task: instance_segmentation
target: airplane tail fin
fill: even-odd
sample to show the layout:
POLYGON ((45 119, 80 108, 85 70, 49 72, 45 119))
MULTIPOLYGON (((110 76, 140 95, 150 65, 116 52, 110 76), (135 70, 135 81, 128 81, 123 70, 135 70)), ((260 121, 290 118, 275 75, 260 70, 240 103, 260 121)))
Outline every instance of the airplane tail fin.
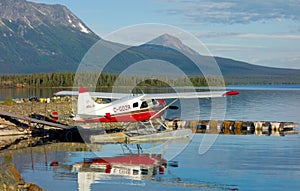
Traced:
POLYGON ((96 113, 96 105, 98 105, 92 98, 89 93, 85 88, 81 86, 79 89, 78 99, 77 112, 79 114, 91 115, 95 115, 96 113))

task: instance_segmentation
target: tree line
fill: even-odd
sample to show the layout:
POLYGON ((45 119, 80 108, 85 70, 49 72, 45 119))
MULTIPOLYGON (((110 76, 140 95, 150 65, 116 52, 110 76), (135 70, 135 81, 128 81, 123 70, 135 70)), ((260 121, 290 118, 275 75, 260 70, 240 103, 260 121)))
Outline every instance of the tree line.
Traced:
MULTIPOLYGON (((209 86, 224 86, 224 82, 222 77, 215 77, 211 76, 205 78, 201 76, 179 77, 163 76, 158 78, 154 77, 132 76, 124 76, 120 77, 116 74, 98 73, 94 72, 82 73, 83 74, 72 72, 58 73, 53 73, 25 74, 14 74, 0 75, 0 88, 13 88, 17 87, 21 88, 50 87, 63 87, 94 86, 103 87, 124 86, 156 87, 192 86, 204 87, 209 86)), ((233 84, 300 84, 300 76, 295 77, 271 76, 225 76, 226 85, 233 84)))
POLYGON ((123 86, 134 85, 138 86, 155 87, 180 86, 192 85, 195 86, 222 85, 223 82, 222 79, 215 77, 210 77, 206 78, 202 77, 197 77, 195 76, 186 78, 180 77, 176 78, 170 77, 151 78, 139 76, 124 76, 120 77, 115 74, 100 73, 102 74, 92 72, 83 74, 71 72, 67 72, 63 73, 50 73, 28 74, 20 74, 0 75, 0 88, 8 88, 21 87, 25 88, 42 87, 60 87, 87 86, 111 87, 115 85, 123 86), (97 82, 96 84, 93 82, 97 82))

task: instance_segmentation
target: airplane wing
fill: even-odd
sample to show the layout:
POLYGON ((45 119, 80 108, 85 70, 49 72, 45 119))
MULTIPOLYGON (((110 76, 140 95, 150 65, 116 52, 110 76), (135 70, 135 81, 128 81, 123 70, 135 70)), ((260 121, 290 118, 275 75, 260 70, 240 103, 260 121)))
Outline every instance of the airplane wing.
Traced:
POLYGON ((216 91, 198 92, 186 92, 170 93, 152 94, 145 94, 143 98, 145 99, 149 98, 150 99, 182 99, 201 98, 206 98, 223 97, 230 96, 239 94, 239 92, 237 91, 231 90, 233 91, 216 91))
MULTIPOLYGON (((233 91, 217 91, 197 92, 187 92, 169 93, 149 94, 144 94, 143 99, 181 99, 202 98, 206 98, 223 97, 235 95, 237 95, 240 93, 238 91, 231 90, 233 91)), ((105 98, 114 99, 120 99, 126 97, 127 97, 131 94, 121 93, 116 93, 96 92, 90 92, 88 93, 92 96, 91 97, 105 98)), ((79 93, 76 91, 60 91, 53 94, 56 96, 78 96, 79 93)))
MULTIPOLYGON (((123 93, 115 93, 99 92, 89 92, 90 96, 95 98, 99 98, 116 99, 120 99, 124 97, 129 96, 129 94, 123 93)), ((55 96, 78 96, 79 94, 79 92, 77 91, 60 91, 53 94, 55 96)))

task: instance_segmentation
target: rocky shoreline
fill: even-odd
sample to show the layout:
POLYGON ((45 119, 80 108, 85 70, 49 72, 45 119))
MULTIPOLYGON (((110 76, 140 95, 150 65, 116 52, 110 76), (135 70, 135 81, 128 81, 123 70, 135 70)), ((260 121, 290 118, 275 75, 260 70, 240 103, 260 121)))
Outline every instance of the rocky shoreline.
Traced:
POLYGON ((0 191, 44 191, 44 190, 35 184, 30 182, 25 183, 20 174, 13 164, 11 163, 6 163, 6 162, 0 165, 0 191))
MULTIPOLYGON (((37 153, 45 153, 45 146, 38 146, 30 148, 24 148, 12 149, 12 148, 0 151, 0 191, 45 191, 35 184, 30 182, 25 182, 21 175, 13 163, 15 155, 19 155, 23 153, 30 153, 28 152, 37 153)), ((51 143, 46 145, 46 150, 48 153, 60 151, 91 151, 87 145, 83 143, 51 143)))
MULTIPOLYGON (((49 140, 42 136, 32 136, 32 131, 30 122, 22 120, 18 120, 5 116, 0 116, 0 153, 6 153, 11 151, 15 152, 24 148, 35 146, 42 145, 48 142, 49 140)), ((72 113, 72 104, 70 101, 52 100, 53 102, 48 103, 34 102, 30 102, 26 100, 18 103, 14 102, 7 104, 0 104, 0 110, 11 113, 26 117, 40 117, 44 120, 49 119, 51 120, 51 113, 56 111, 59 115, 57 121, 58 122, 63 123, 72 126, 74 121, 69 117, 72 113)), ((25 183, 20 174, 11 161, 7 160, 7 156, 4 156, 4 162, 2 163, 0 162, 0 191, 43 191, 43 189, 33 183, 25 183)), ((49 127, 43 127, 47 129, 49 127)))

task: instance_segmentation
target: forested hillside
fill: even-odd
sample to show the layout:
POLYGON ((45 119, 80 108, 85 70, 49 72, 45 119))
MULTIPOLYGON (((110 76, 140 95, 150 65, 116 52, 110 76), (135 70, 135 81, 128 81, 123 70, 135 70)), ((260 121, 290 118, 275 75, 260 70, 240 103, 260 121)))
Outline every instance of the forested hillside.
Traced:
MULTIPOLYGON (((50 87, 70 87, 83 85, 78 78, 75 82, 75 73, 71 72, 67 72, 65 73, 53 73, 35 74, 13 75, 0 75, 0 88, 12 88, 17 87, 21 88, 50 87)), ((128 86, 128 84, 134 84, 134 82, 140 82, 136 84, 139 86, 165 87, 170 86, 185 86, 189 82, 186 80, 190 80, 194 86, 208 86, 207 80, 210 80, 210 84, 217 86, 223 84, 222 79, 215 77, 206 78, 202 77, 198 77, 192 76, 187 79, 181 78, 176 80, 165 77, 165 80, 161 81, 153 79, 148 79, 142 76, 138 76, 132 77, 121 77, 118 79, 119 85, 128 86)), ((293 81, 288 80, 283 77, 269 76, 270 77, 262 76, 257 76, 255 79, 251 76, 245 76, 241 77, 235 76, 229 76, 224 79, 226 85, 239 84, 300 84, 300 77, 295 77, 293 81)), ((111 87, 115 85, 115 82, 118 77, 116 74, 109 74, 103 73, 100 75, 97 73, 87 73, 87 78, 94 79, 98 79, 96 86, 103 87, 111 87)), ((96 84, 84 84, 89 86, 93 86, 96 84)))

